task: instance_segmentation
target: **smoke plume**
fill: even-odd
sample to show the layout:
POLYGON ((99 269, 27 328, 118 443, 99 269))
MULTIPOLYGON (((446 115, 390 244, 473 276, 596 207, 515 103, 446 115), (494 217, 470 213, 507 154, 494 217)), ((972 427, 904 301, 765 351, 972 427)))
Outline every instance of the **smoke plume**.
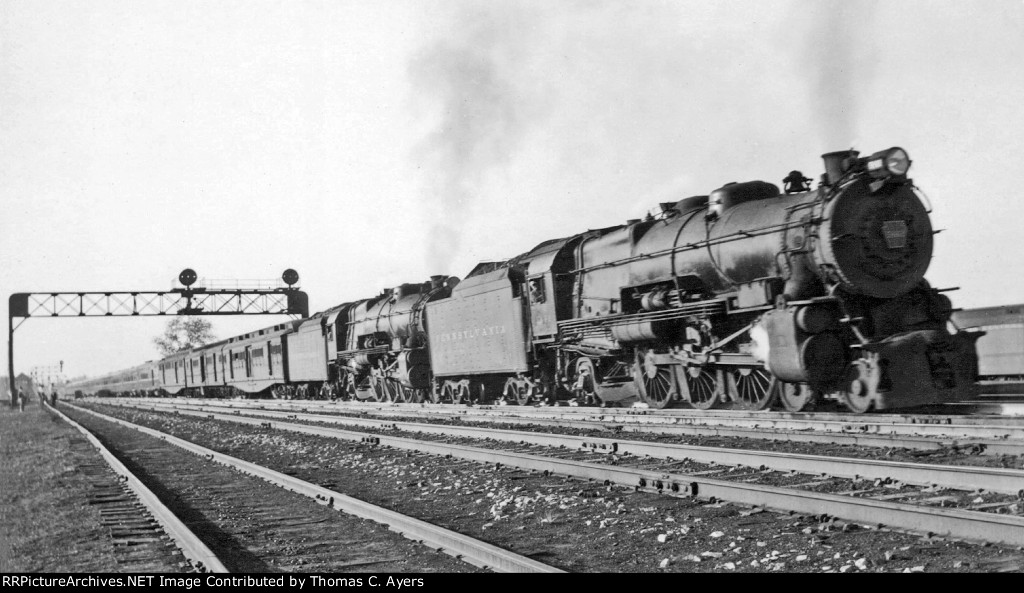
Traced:
POLYGON ((804 60, 812 86, 812 95, 809 99, 826 152, 852 148, 857 141, 858 127, 863 116, 860 97, 867 96, 872 79, 871 65, 875 58, 875 51, 871 43, 875 36, 872 31, 879 8, 877 0, 861 0, 857 2, 846 0, 822 0, 810 3, 800 2, 796 8, 806 21, 804 60))
POLYGON ((527 43, 531 29, 524 14, 497 4, 483 4, 462 6, 453 19, 452 30, 457 33, 425 48, 411 63, 410 72, 414 86, 422 96, 433 102, 438 115, 435 127, 419 145, 416 157, 422 163, 430 226, 427 262, 431 271, 447 271, 460 244, 460 237, 474 212, 482 181, 490 171, 509 162, 529 129, 537 123, 543 110, 542 95, 516 60, 527 43))
POLYGON ((863 86, 869 82, 871 50, 865 46, 875 0, 843 2, 637 1, 564 0, 551 2, 440 2, 442 31, 409 62, 409 77, 427 130, 412 157, 423 178, 421 201, 430 227, 427 259, 432 273, 448 273, 477 254, 511 257, 545 240, 638 218, 661 202, 703 194, 734 180, 767 179, 778 183, 788 171, 817 161, 821 141, 829 151, 850 147, 856 133, 863 86), (827 137, 814 138, 817 128, 827 137))

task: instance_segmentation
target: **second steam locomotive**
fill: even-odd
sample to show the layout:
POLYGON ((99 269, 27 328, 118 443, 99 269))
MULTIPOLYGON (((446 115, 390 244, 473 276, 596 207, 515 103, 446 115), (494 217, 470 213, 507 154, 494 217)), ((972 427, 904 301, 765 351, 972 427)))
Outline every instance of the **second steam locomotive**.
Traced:
POLYGON ((922 196, 907 175, 911 160, 903 149, 891 148, 862 158, 855 150, 825 154, 823 178, 816 189, 796 170, 784 180, 784 191, 765 181, 728 184, 705 195, 662 204, 657 215, 549 241, 505 262, 480 264, 463 280, 439 275, 422 284, 404 284, 370 299, 339 305, 305 320, 286 323, 152 362, 143 384, 121 382, 116 374, 76 385, 83 392, 138 390, 228 396, 241 393, 295 397, 343 397, 395 401, 572 401, 604 404, 642 402, 653 408, 685 404, 704 410, 723 404, 758 410, 777 405, 796 412, 823 400, 835 400, 857 413, 963 400, 976 394, 978 332, 950 330, 951 301, 924 279, 933 251, 933 229, 922 196))

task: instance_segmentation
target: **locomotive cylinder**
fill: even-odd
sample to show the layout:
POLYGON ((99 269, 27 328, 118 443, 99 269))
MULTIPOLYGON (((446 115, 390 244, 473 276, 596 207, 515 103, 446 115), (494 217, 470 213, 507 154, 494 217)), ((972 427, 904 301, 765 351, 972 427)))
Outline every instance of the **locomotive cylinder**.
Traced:
POLYGON ((813 319, 813 328, 822 332, 809 334, 801 329, 800 316, 806 322, 813 318, 806 313, 806 309, 795 309, 771 310, 763 316, 758 324, 759 330, 751 334, 756 343, 753 350, 771 372, 783 381, 798 383, 824 384, 834 380, 844 372, 847 362, 846 346, 834 331, 823 331, 820 319, 813 319))

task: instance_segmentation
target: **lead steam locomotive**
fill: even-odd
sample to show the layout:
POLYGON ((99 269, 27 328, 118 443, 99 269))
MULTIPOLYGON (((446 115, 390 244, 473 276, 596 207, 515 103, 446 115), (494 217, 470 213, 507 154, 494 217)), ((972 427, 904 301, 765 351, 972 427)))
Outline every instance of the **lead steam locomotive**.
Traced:
POLYGON ((911 160, 903 149, 893 148, 862 157, 854 150, 823 155, 825 172, 816 190, 798 170, 784 178, 784 191, 765 181, 730 183, 705 195, 662 204, 657 216, 548 241, 508 261, 479 264, 464 280, 440 275, 423 284, 405 284, 369 299, 339 305, 304 320, 281 324, 71 386, 85 393, 159 392, 211 396, 339 397, 410 402, 572 402, 627 405, 639 401, 653 408, 685 404, 702 410, 724 405, 759 410, 778 405, 791 412, 806 409, 819 401, 835 400, 856 413, 963 400, 976 394, 978 332, 950 330, 951 302, 923 279, 932 256, 934 234, 922 195, 907 176, 911 160))

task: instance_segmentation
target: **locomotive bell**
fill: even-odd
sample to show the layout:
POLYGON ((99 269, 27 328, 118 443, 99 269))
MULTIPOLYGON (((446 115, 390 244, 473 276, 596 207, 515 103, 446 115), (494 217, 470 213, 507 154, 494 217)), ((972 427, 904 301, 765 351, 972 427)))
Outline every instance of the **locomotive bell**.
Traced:
POLYGON ((783 179, 784 189, 787 194, 793 193, 797 193, 810 190, 811 179, 804 176, 800 171, 795 170, 790 172, 788 176, 783 179))

